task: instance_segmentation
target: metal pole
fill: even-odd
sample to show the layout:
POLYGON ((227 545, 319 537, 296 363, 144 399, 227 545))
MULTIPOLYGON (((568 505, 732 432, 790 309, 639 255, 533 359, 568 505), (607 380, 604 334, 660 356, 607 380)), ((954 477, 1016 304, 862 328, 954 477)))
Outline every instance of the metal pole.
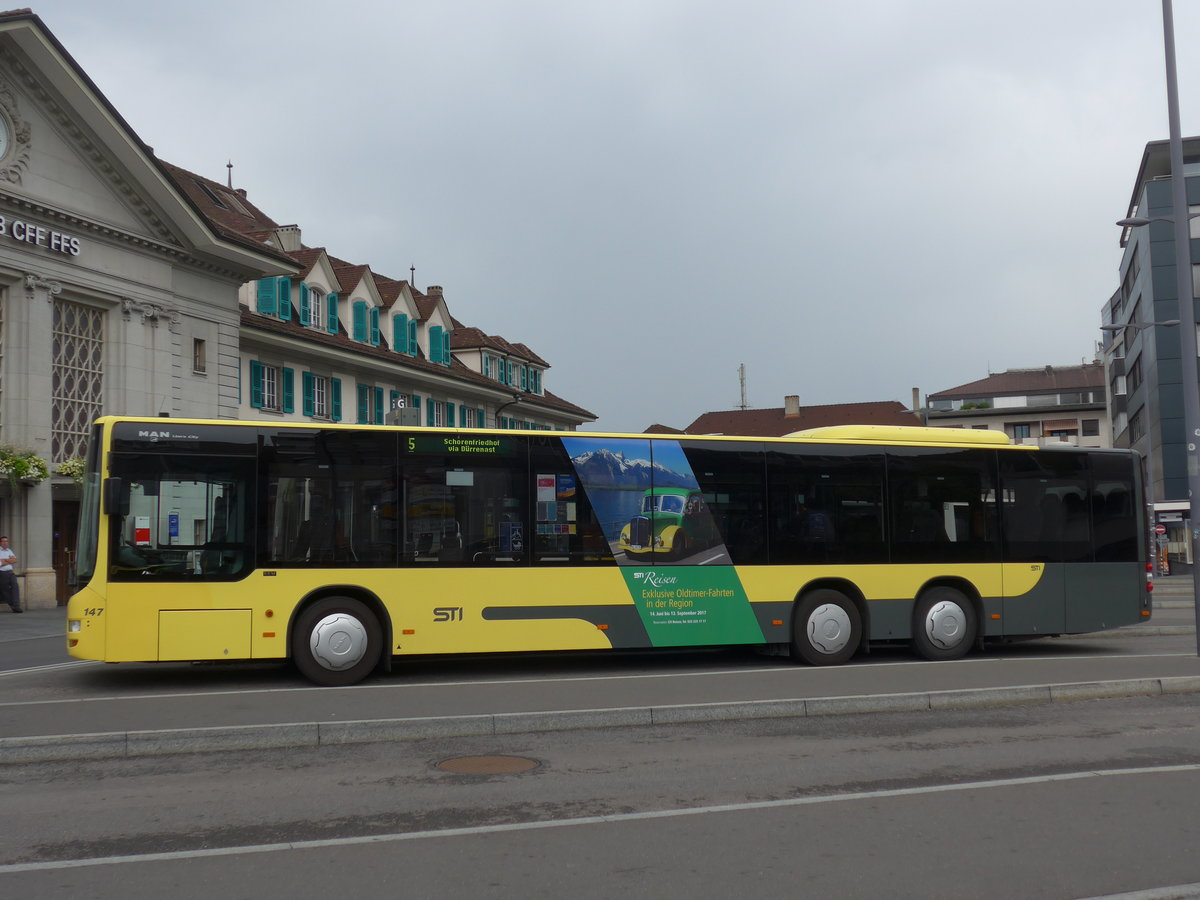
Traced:
POLYGON ((1197 355, 1197 332, 1193 293, 1193 281, 1186 182, 1183 167, 1183 143, 1181 138, 1172 5, 1171 0, 1162 0, 1169 125, 1169 136, 1175 257, 1181 338, 1182 372, 1187 471, 1190 512, 1189 528, 1195 608, 1197 652, 1200 656, 1200 573, 1196 571, 1200 563, 1200 455, 1200 367, 1197 355))

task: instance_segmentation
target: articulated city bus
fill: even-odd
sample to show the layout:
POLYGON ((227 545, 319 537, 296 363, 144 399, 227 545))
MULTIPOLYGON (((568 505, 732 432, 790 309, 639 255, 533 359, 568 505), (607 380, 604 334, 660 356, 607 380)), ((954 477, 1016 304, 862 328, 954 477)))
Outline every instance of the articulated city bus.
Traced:
POLYGON ((1151 614, 1139 459, 1131 451, 1013 446, 1000 432, 868 426, 823 428, 776 439, 448 429, 107 417, 96 423, 89 454, 73 596, 68 607, 68 649, 77 658, 108 661, 291 660, 313 683, 351 685, 405 655, 755 645, 816 665, 839 664, 879 643, 904 643, 925 659, 953 659, 989 642, 1101 630, 1143 621, 1151 614))

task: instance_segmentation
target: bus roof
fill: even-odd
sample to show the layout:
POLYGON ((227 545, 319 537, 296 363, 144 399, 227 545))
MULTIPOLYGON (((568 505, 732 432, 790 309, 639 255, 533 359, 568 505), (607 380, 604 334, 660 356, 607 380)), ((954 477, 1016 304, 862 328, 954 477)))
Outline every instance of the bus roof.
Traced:
POLYGON ((846 441, 897 444, 928 444, 1012 445, 1011 441, 1005 433, 995 430, 882 425, 841 425, 819 427, 790 433, 785 437, 818 439, 841 442, 846 441))
MULTIPOLYGON (((621 438, 691 440, 784 442, 793 441, 857 444, 968 447, 1009 447, 1022 450, 1039 449, 1033 446, 1013 443, 1005 433, 993 430, 935 427, 877 425, 838 425, 801 430, 778 437, 762 436, 624 433, 584 431, 531 431, 491 429, 469 429, 471 434, 509 437, 547 435, 581 438, 621 438)), ((114 424, 120 422, 154 424, 167 432, 185 425, 283 428, 345 430, 389 430, 410 432, 457 433, 462 430, 451 427, 407 426, 226 419, 207 419, 108 415, 97 418, 96 424, 114 424)))

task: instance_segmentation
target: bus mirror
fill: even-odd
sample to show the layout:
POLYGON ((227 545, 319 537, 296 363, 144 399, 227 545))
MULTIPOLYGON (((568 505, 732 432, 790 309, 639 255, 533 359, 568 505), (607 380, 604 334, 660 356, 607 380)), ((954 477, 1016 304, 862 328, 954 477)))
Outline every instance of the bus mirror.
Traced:
POLYGON ((104 512, 109 515, 128 515, 129 509, 129 492, 123 492, 123 479, 119 477, 109 477, 104 480, 104 512))

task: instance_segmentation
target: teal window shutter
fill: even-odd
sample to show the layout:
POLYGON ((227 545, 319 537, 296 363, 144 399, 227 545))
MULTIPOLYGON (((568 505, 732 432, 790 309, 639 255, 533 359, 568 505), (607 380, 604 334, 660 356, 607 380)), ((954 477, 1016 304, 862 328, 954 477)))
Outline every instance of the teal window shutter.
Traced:
POLYGON ((263 404, 263 368, 261 362, 250 360, 251 404, 252 408, 262 408, 263 404))
POLYGON ((407 353, 411 356, 418 356, 417 330, 417 322, 411 319, 408 323, 408 346, 407 353))
POLYGON ((443 334, 443 353, 442 360, 445 365, 450 366, 452 362, 451 349, 450 331, 446 330, 443 334))
POLYGON ((352 311, 352 336, 354 340, 366 342, 367 338, 367 304, 363 301, 357 301, 353 304, 352 311))
POLYGON ((310 300, 309 289, 306 283, 301 282, 299 286, 300 312, 300 319, 302 325, 308 326, 310 318, 310 300))
POLYGON ((455 404, 452 402, 447 402, 446 407, 446 424, 450 427, 454 427, 455 423, 455 404))
POLYGON ((357 384, 357 424, 368 424, 368 386, 363 384, 357 384))
POLYGON ((257 312, 264 314, 275 315, 277 308, 277 283, 275 279, 265 278, 257 281, 257 312))
POLYGON ((442 336, 443 330, 441 326, 431 325, 428 332, 429 340, 429 360, 432 362, 442 362, 442 336))
POLYGON ((279 316, 281 320, 290 321, 292 317, 291 294, 291 279, 287 276, 283 276, 279 278, 279 316))
POLYGON ((519 366, 520 372, 520 386, 522 390, 528 390, 528 368, 524 365, 519 366))
POLYGON ((408 341, 408 327, 406 314, 399 314, 394 316, 392 322, 393 326, 392 351, 399 353, 407 353, 408 341))
POLYGON ((282 410, 285 414, 294 412, 294 370, 285 366, 282 370, 282 410))
POLYGON ((413 408, 420 409, 422 404, 421 403, 421 396, 414 394, 411 398, 413 408))
POLYGON ((315 379, 313 373, 305 370, 302 375, 302 411, 304 416, 311 417, 315 415, 315 379))
POLYGON ((464 406, 460 406, 459 411, 459 426, 463 428, 469 427, 469 423, 468 419, 469 415, 468 407, 464 406))
POLYGON ((337 422, 341 421, 342 416, 341 403, 341 378, 330 378, 331 412, 331 417, 332 421, 337 422))
POLYGON ((337 293, 331 293, 327 295, 327 331, 333 334, 337 334, 339 330, 339 317, 338 302, 339 298, 337 293))
POLYGON ((479 428, 485 428, 485 413, 482 407, 476 410, 477 426, 479 428))
POLYGON ((374 424, 379 425, 383 424, 384 418, 383 397, 384 395, 382 387, 376 387, 374 390, 375 395, 374 424))
POLYGON ((426 413, 427 425, 432 426, 435 424, 435 402, 431 398, 426 407, 426 413))
POLYGON ((390 390, 390 401, 389 410, 394 410, 398 409, 398 402, 401 396, 399 391, 395 390, 390 390))
POLYGON ((369 312, 370 322, 369 328, 370 342, 373 346, 379 346, 380 342, 380 319, 379 317, 380 311, 378 307, 371 307, 369 312))

